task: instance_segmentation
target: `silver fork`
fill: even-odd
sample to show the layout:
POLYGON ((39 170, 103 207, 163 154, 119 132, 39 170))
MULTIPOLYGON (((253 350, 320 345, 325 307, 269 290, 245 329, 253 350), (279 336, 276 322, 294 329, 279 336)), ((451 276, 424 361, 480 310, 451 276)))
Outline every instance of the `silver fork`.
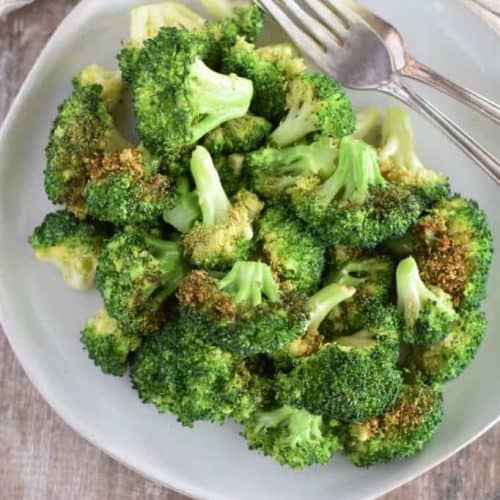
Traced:
POLYGON ((388 24, 368 11, 352 0, 307 0, 305 7, 296 0, 258 0, 259 4, 273 16, 299 48, 304 52, 326 73, 332 76, 348 88, 359 90, 378 90, 395 97, 423 115, 439 128, 493 179, 500 185, 500 162, 465 131, 448 118, 427 100, 419 95, 401 81, 400 68, 406 67, 406 54, 399 32, 387 28, 388 24), (392 52, 393 46, 399 49, 392 52), (377 23, 379 28, 373 29, 377 23))

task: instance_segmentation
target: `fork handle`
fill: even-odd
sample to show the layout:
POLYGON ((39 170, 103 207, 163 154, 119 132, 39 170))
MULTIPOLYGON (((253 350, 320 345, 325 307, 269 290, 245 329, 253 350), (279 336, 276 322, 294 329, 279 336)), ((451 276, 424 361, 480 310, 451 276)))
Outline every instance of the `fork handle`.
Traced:
POLYGON ((461 86, 439 74, 427 66, 407 55, 407 62, 405 67, 401 70, 400 75, 408 77, 430 85, 482 113, 496 123, 500 124, 500 106, 479 94, 461 86))
POLYGON ((395 97, 411 107, 429 120, 444 133, 465 153, 498 184, 500 184, 500 162, 497 158, 484 148, 465 131, 448 118, 430 102, 403 84, 397 78, 382 88, 383 91, 395 97))

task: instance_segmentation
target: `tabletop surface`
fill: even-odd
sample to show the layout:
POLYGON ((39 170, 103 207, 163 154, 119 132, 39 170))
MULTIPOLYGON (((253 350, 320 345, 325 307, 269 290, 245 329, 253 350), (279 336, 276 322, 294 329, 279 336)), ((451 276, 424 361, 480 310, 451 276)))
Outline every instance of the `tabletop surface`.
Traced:
MULTIPOLYGON (((0 500, 30 499, 35 500, 71 500, 158 499, 181 500, 186 498, 157 485, 122 466, 88 443, 68 427, 51 409, 30 383, 14 356, 0 327, 0 500)), ((435 469, 384 497, 384 500, 410 499, 415 500, 500 499, 500 424, 474 443, 435 469)), ((6 20, 0 20, 0 125, 3 120, 14 97, 40 51, 53 31, 78 0, 37 0, 35 3, 9 15, 6 20)))

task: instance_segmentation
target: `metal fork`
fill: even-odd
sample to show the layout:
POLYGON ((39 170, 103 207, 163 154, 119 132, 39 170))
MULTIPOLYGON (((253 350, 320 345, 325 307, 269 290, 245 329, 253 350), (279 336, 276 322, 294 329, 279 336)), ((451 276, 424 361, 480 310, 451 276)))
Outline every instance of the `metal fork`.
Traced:
POLYGON ((500 161, 484 148, 466 132, 446 116, 427 100, 419 95, 401 81, 401 68, 407 68, 407 57, 400 34, 388 24, 352 0, 307 0, 304 5, 296 0, 258 0, 259 4, 273 16, 299 48, 309 56, 326 73, 335 78, 346 87, 357 90, 378 90, 395 97, 423 115, 439 128, 493 179, 500 185, 500 161))

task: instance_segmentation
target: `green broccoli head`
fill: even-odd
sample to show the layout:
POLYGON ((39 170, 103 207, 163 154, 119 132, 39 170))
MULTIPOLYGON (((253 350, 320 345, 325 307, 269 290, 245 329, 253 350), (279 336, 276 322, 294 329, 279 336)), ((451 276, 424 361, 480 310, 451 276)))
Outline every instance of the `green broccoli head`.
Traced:
POLYGON ((187 273, 187 269, 182 260, 179 243, 171 241, 165 241, 160 237, 144 230, 128 228, 113 237, 104 248, 97 267, 96 281, 103 298, 105 306, 110 315, 119 321, 121 328, 128 332, 149 333, 158 329, 166 317, 165 301, 174 291, 187 273))
POLYGON ((416 261, 413 257, 408 257, 400 262, 397 268, 396 277, 398 307, 404 327, 402 334, 402 340, 407 343, 414 344, 433 344, 441 341, 450 333, 457 316, 452 304, 451 296, 434 286, 427 286, 421 279, 416 261))
POLYGON ((131 377, 133 385, 143 402, 154 404, 159 412, 169 411, 175 414, 182 424, 188 426, 199 420, 222 422, 229 417, 240 422, 249 418, 261 405, 269 384, 260 377, 252 375, 241 358, 201 340, 197 325, 182 319, 166 323, 161 331, 147 337, 137 353, 131 367, 131 377))
POLYGON ((269 353, 281 349, 303 334, 307 318, 307 309, 302 298, 293 294, 280 292, 278 285, 272 276, 270 268, 263 262, 237 262, 228 274, 220 280, 211 277, 204 271, 193 271, 182 283, 177 295, 184 314, 200 326, 199 333, 205 332, 205 338, 223 349, 245 357, 252 356, 261 353, 269 353))
POLYGON ((94 283, 96 268, 101 251, 108 233, 107 228, 89 220, 81 221, 66 211, 62 210, 47 215, 41 225, 37 226, 28 240, 35 252, 37 259, 50 262, 58 268, 65 282, 71 287, 82 291, 90 288, 94 283))
POLYGON ((249 448, 259 450, 265 455, 273 458, 283 465, 287 465, 293 468, 301 468, 315 464, 325 464, 329 462, 333 454, 342 448, 338 430, 339 425, 334 421, 310 413, 304 410, 290 407, 285 405, 279 408, 267 411, 257 411, 245 424, 243 435, 248 442, 249 448))
POLYGON ((228 156, 215 156, 213 160, 220 179, 221 184, 225 192, 229 196, 233 196, 246 185, 246 180, 244 177, 244 168, 245 154, 234 153, 228 156))
POLYGON ((346 454, 353 463, 358 466, 368 466, 409 457, 420 451, 436 432, 443 419, 443 397, 439 388, 432 388, 421 383, 417 382, 411 385, 405 385, 393 406, 384 413, 364 422, 353 423, 348 426, 348 437, 346 445, 346 454))
POLYGON ((183 233, 189 230, 193 224, 200 216, 200 209, 198 201, 198 196, 196 192, 191 190, 189 178, 185 176, 180 176, 176 182, 176 193, 177 195, 175 205, 166 209, 163 213, 163 220, 172 226, 178 231, 183 233))
POLYGON ((133 93, 138 132, 146 147, 154 153, 175 158, 209 132, 225 122, 245 115, 248 111, 253 93, 252 81, 233 75, 223 75, 212 70, 203 61, 208 55, 208 44, 200 36, 184 30, 166 27, 161 29, 157 37, 145 41, 134 66, 133 93))
POLYGON ((191 162, 191 172, 195 182, 203 220, 195 222, 192 228, 184 233, 182 242, 185 257, 195 265, 209 269, 229 269, 237 260, 244 260, 248 255, 252 247, 253 231, 253 223, 264 206, 254 194, 244 190, 238 192, 231 203, 223 189, 218 173, 208 151, 199 145, 194 151, 191 162))
POLYGON ((80 218, 84 218, 87 213, 83 192, 88 179, 88 171, 91 161, 107 152, 113 152, 128 146, 128 142, 124 140, 116 130, 112 118, 107 109, 106 104, 102 96, 102 86, 97 85, 77 86, 70 97, 60 106, 49 137, 49 142, 46 149, 47 165, 44 172, 45 178, 45 189, 50 200, 56 204, 65 204, 70 212, 80 218))
POLYGON ((212 155, 228 155, 232 153, 244 153, 258 149, 263 143, 271 131, 272 125, 264 118, 248 114, 242 117, 226 122, 217 128, 208 133, 203 139, 201 143, 212 155))
POLYGON ((480 346, 486 331, 486 317, 483 312, 475 310, 462 311, 459 318, 446 338, 440 342, 432 345, 423 346, 414 346, 408 358, 407 363, 410 368, 420 374, 425 382, 438 385, 443 384, 459 376, 471 362, 474 358, 480 346))
POLYGON ((317 289, 321 279, 325 264, 325 249, 309 231, 302 222, 282 208, 276 206, 267 209, 259 220, 257 239, 265 259, 279 279, 281 288, 286 291, 296 291, 306 293, 310 293, 317 289))
POLYGON ((296 214, 330 245, 344 245, 356 247, 372 247, 393 236, 404 234, 420 214, 420 202, 406 188, 388 183, 381 175, 375 150, 365 142, 345 137, 340 143, 338 166, 334 173, 321 185, 316 178, 300 178, 296 186, 289 191, 296 214))
POLYGON ((299 56, 296 48, 291 43, 278 43, 280 44, 268 45, 256 48, 258 58, 275 64, 280 72, 290 81, 298 77, 307 70, 306 62, 299 56))
POLYGON ((271 135, 271 141, 279 147, 286 146, 298 141, 311 134, 318 133, 339 138, 349 135, 354 131, 356 118, 349 98, 342 87, 335 81, 324 75, 309 72, 305 72, 290 84, 286 104, 287 114, 278 127, 271 135))
POLYGON ((379 153, 381 165, 381 170, 385 178, 391 182, 409 187, 422 201, 425 206, 429 205, 450 194, 450 188, 448 180, 444 175, 424 167, 416 154, 412 127, 408 113, 402 108, 387 107, 382 129, 382 138, 379 153))
POLYGON ((104 373, 118 376, 122 376, 125 372, 130 354, 138 349, 143 339, 139 335, 124 332, 120 327, 118 322, 108 314, 104 307, 101 307, 93 317, 87 321, 84 329, 81 333, 81 341, 84 347, 88 352, 89 357, 104 373))
POLYGON ((148 223, 153 223, 158 221, 164 211, 174 207, 175 197, 172 191, 170 178, 157 172, 148 161, 147 156, 139 149, 126 148, 118 152, 106 154, 101 158, 97 158, 91 161, 89 167, 89 179, 83 192, 88 213, 97 219, 118 225, 148 223))
POLYGON ((336 143, 333 139, 326 137, 320 137, 310 143, 287 147, 280 149, 268 147, 247 154, 244 167, 250 183, 251 188, 265 198, 274 198, 283 196, 287 189, 295 186, 299 179, 303 177, 318 176, 321 180, 325 180, 335 172, 335 161, 338 155, 338 148, 336 143))

